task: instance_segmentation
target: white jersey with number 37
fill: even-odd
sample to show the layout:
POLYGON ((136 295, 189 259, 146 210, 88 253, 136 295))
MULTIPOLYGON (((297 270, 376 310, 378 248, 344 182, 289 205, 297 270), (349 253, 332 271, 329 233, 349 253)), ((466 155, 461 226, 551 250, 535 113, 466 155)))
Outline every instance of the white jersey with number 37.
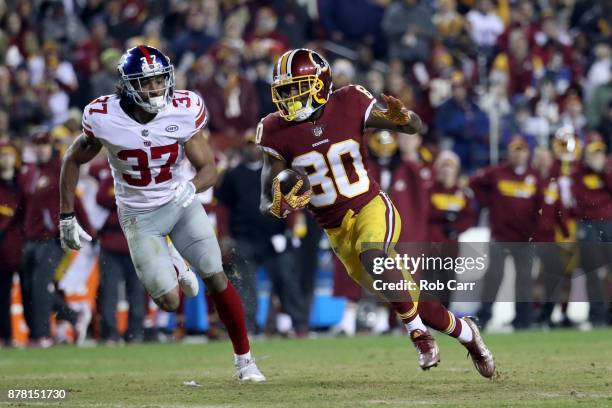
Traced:
POLYGON ((123 210, 142 211, 154 209, 169 202, 173 198, 175 185, 188 177, 180 165, 184 158, 184 144, 201 129, 205 127, 208 120, 207 110, 202 100, 196 93, 189 91, 174 91, 172 102, 151 121, 145 124, 139 123, 126 114, 119 104, 119 97, 115 95, 103 96, 91 102, 84 110, 82 126, 85 135, 99 140, 108 150, 108 160, 113 172, 116 200, 119 208, 123 210))

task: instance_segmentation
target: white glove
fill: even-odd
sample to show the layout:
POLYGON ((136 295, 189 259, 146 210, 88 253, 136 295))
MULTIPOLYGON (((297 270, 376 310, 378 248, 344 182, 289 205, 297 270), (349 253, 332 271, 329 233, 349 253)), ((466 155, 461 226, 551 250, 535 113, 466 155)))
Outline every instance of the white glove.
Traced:
POLYGON ((75 216, 71 215, 70 217, 61 219, 59 224, 61 245, 63 249, 72 249, 77 250, 81 249, 81 239, 91 243, 92 237, 86 232, 82 228, 78 223, 75 216))
POLYGON ((185 181, 175 186, 175 192, 174 203, 179 205, 185 208, 189 206, 193 201, 195 197, 196 192, 196 188, 194 184, 190 181, 185 181))

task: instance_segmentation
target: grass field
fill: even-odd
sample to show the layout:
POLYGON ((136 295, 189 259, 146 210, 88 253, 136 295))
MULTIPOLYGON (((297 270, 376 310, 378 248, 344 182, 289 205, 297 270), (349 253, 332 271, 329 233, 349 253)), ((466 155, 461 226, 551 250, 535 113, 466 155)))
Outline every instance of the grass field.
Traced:
POLYGON ((7 402, 6 395, 7 388, 60 388, 69 390, 69 399, 60 405, 75 407, 300 407, 409 407, 413 406, 508 407, 612 407, 612 330, 587 332, 556 331, 486 336, 487 340, 497 359, 499 376, 490 382, 478 376, 462 347, 446 337, 438 336, 442 355, 442 365, 428 372, 421 372, 417 367, 414 350, 406 337, 363 337, 339 339, 295 340, 274 340, 255 342, 252 348, 269 382, 261 384, 237 384, 233 379, 232 357, 229 343, 179 345, 171 344, 86 348, 58 347, 50 349, 0 350, 0 406, 54 406, 45 403, 7 402), (182 382, 196 380, 202 387, 187 387, 182 382))

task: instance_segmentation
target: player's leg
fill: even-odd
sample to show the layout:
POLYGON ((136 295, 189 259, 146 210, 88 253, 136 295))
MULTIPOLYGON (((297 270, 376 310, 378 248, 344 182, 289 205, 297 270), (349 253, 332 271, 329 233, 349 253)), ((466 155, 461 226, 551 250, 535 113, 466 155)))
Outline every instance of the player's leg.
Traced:
POLYGON ((199 291, 199 284, 197 276, 187 264, 170 239, 167 240, 169 251, 175 270, 176 270, 179 286, 185 297, 193 297, 197 295, 199 291))
POLYGON ((158 306, 163 310, 171 312, 177 310, 180 302, 178 280, 170 255, 165 236, 167 232, 165 226, 173 221, 172 216, 164 206, 160 209, 143 214, 121 215, 120 220, 128 245, 131 258, 138 277, 146 290, 158 306))
POLYGON ((375 281, 400 284, 410 276, 403 276, 402 271, 391 268, 374 274, 374 267, 378 259, 386 259, 390 253, 393 244, 398 240, 401 223, 397 211, 386 196, 380 195, 371 200, 356 216, 350 211, 345 216, 340 227, 326 231, 333 249, 346 268, 349 275, 364 288, 379 296, 393 307, 403 320, 407 328, 411 339, 416 348, 419 364, 422 369, 428 369, 436 365, 439 361, 439 351, 437 345, 418 315, 417 305, 408 291, 394 292, 376 286, 375 281))
POLYGON ((170 233, 170 237, 181 255, 185 258, 204 280, 207 290, 215 304, 219 317, 226 327, 234 349, 235 356, 236 374, 239 379, 258 382, 265 381, 265 377, 260 372, 251 356, 242 302, 236 290, 224 273, 222 265, 221 251, 211 223, 203 207, 197 202, 193 202, 190 206, 182 210, 179 218, 170 233))
MULTIPOLYGON (((477 327, 466 320, 459 319, 436 299, 418 291, 398 291, 380 292, 393 306, 405 325, 417 350, 421 367, 426 368, 427 364, 435 365, 439 359, 437 345, 425 327, 425 325, 459 339, 470 352, 478 370, 483 376, 490 377, 494 372, 494 363, 491 354, 476 331, 477 327)), ((364 207, 357 218, 355 231, 357 235, 355 242, 360 254, 361 263, 372 278, 379 279, 389 283, 397 283, 403 280, 411 281, 411 276, 408 271, 391 268, 384 268, 381 274, 373 274, 375 259, 396 254, 394 248, 400 234, 401 222, 399 214, 386 195, 380 195, 381 199, 373 202, 364 207), (386 226, 383 231, 382 225, 386 226)))
MULTIPOLYGON (((352 244, 359 255, 359 259, 363 269, 367 272, 358 278, 365 281, 380 280, 385 283, 401 284, 406 281, 412 281, 411 275, 406 271, 396 267, 379 269, 375 274, 375 264, 381 260, 395 255, 394 247, 400 235, 401 229, 401 217, 387 195, 381 193, 360 211, 356 218, 352 244)), ((419 317, 417 303, 419 294, 418 290, 411 291, 405 290, 377 290, 378 294, 382 295, 393 307, 406 326, 409 332, 416 330, 428 331, 419 317)), ((348 272, 352 275, 357 271, 348 272)), ((368 288, 373 287, 368 283, 368 288)))

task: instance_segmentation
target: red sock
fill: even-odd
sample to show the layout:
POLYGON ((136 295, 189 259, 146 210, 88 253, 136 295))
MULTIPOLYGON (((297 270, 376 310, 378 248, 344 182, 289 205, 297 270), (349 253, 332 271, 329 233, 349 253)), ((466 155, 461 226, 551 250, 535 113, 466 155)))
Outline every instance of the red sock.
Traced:
POLYGON ((228 281, 227 287, 224 291, 217 293, 211 293, 210 296, 214 302, 218 314, 220 319, 224 324, 228 332, 230 338, 232 342, 235 354, 241 355, 247 353, 250 349, 246 326, 245 322, 243 306, 240 298, 232 283, 228 281))
POLYGON ((462 323, 461 319, 456 318, 454 314, 438 301, 434 300, 418 301, 418 312, 425 324, 434 329, 455 338, 459 337, 462 327, 462 323))

